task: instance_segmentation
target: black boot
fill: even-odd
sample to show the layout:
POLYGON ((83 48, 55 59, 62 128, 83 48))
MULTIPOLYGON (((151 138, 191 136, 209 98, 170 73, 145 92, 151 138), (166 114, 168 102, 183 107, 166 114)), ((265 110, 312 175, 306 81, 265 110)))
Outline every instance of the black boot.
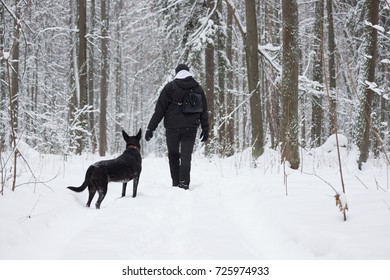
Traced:
POLYGON ((184 181, 180 181, 179 186, 177 187, 184 189, 184 190, 188 190, 189 188, 189 184, 184 181))

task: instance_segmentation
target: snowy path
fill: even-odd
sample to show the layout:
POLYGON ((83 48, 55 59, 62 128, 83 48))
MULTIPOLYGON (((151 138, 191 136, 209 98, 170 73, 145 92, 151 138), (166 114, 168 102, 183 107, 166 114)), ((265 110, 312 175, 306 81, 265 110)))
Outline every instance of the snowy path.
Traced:
POLYGON ((95 159, 74 157, 64 163, 55 159, 44 159, 41 176, 49 178, 61 168, 61 175, 49 184, 50 189, 43 186, 22 187, 14 193, 9 192, 0 200, 0 223, 2 227, 0 234, 0 259, 181 259, 185 260, 226 259, 390 259, 390 223, 387 218, 389 212, 382 201, 390 201, 389 193, 373 190, 367 191, 360 185, 348 184, 350 193, 354 194, 349 197, 353 211, 348 223, 341 222, 341 217, 334 205, 330 188, 309 176, 297 173, 289 176, 289 196, 284 195, 283 177, 277 169, 265 175, 265 168, 235 168, 235 162, 195 158, 193 162, 192 179, 190 191, 170 187, 170 182, 167 159, 161 158, 145 158, 137 199, 130 196, 132 185, 128 186, 128 196, 120 198, 121 184, 111 183, 106 197, 100 210, 86 208, 87 192, 79 194, 67 190, 65 186, 81 184, 86 169, 95 159), (372 213, 382 218, 372 219, 372 213))
MULTIPOLYGON (((143 174, 137 198, 133 199, 130 195, 132 184, 128 190, 128 196, 119 199, 121 184, 110 183, 108 194, 103 203, 100 211, 93 208, 89 209, 84 206, 87 196, 86 191, 81 194, 73 193, 65 189, 55 189, 54 193, 41 198, 37 204, 38 208, 44 199, 59 203, 55 209, 52 217, 45 221, 45 230, 31 231, 24 244, 20 244, 8 253, 8 258, 47 259, 253 259, 262 258, 272 255, 264 238, 265 231, 259 231, 259 221, 252 221, 253 213, 246 201, 236 199, 237 193, 220 185, 218 170, 209 170, 210 174, 204 174, 202 178, 197 178, 197 172, 204 173, 203 168, 197 170, 195 161, 192 174, 193 178, 190 192, 168 186, 170 182, 167 162, 163 159, 145 160, 143 174)), ((79 184, 84 175, 74 171, 84 169, 86 166, 73 166, 67 173, 65 182, 79 184)), ((33 216, 21 224, 28 227, 30 223, 41 218, 33 216)))
MULTIPOLYGON (((52 221, 45 232, 37 232, 24 245, 19 246, 11 252, 11 258, 56 259, 230 259, 251 259, 259 257, 251 248, 252 246, 242 234, 224 206, 228 202, 221 197, 217 186, 208 187, 206 183, 192 185, 190 191, 169 187, 169 179, 163 167, 158 175, 163 177, 163 180, 144 178, 139 190, 139 195, 134 199, 130 196, 119 198, 120 184, 110 184, 109 193, 104 202, 101 210, 88 209, 83 206, 86 199, 87 193, 80 194, 68 193, 62 193, 69 202, 63 206, 71 209, 62 209, 58 220, 52 221)), ((148 172, 146 165, 144 173, 148 172)))

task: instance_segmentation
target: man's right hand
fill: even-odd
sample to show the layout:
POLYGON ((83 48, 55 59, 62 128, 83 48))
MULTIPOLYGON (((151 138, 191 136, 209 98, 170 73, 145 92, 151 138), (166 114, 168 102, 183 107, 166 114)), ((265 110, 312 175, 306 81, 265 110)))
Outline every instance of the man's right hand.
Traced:
POLYGON ((152 131, 148 129, 147 130, 145 134, 145 140, 148 141, 153 137, 153 131, 152 131))

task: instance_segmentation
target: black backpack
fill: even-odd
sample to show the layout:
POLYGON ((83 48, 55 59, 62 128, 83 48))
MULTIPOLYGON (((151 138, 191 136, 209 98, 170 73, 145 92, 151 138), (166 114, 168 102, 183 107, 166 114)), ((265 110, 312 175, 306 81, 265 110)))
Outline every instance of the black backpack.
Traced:
MULTIPOLYGON (((203 110, 203 103, 201 94, 195 92, 193 88, 191 88, 184 93, 183 98, 181 101, 174 100, 169 94, 170 92, 167 93, 168 98, 170 99, 172 103, 177 105, 181 107, 181 112, 187 114, 197 113, 201 113, 203 110)), ((171 83, 173 84, 172 90, 175 90, 177 86, 175 82, 171 83)))

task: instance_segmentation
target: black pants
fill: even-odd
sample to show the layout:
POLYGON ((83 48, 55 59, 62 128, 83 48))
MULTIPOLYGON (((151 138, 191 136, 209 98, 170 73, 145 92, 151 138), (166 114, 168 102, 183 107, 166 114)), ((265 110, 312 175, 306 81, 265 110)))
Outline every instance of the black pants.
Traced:
POLYGON ((196 136, 197 132, 197 128, 182 128, 178 129, 166 128, 166 138, 168 150, 168 156, 169 160, 170 170, 172 181, 174 186, 178 186, 179 182, 183 183, 188 186, 190 182, 190 175, 192 154, 196 136))

